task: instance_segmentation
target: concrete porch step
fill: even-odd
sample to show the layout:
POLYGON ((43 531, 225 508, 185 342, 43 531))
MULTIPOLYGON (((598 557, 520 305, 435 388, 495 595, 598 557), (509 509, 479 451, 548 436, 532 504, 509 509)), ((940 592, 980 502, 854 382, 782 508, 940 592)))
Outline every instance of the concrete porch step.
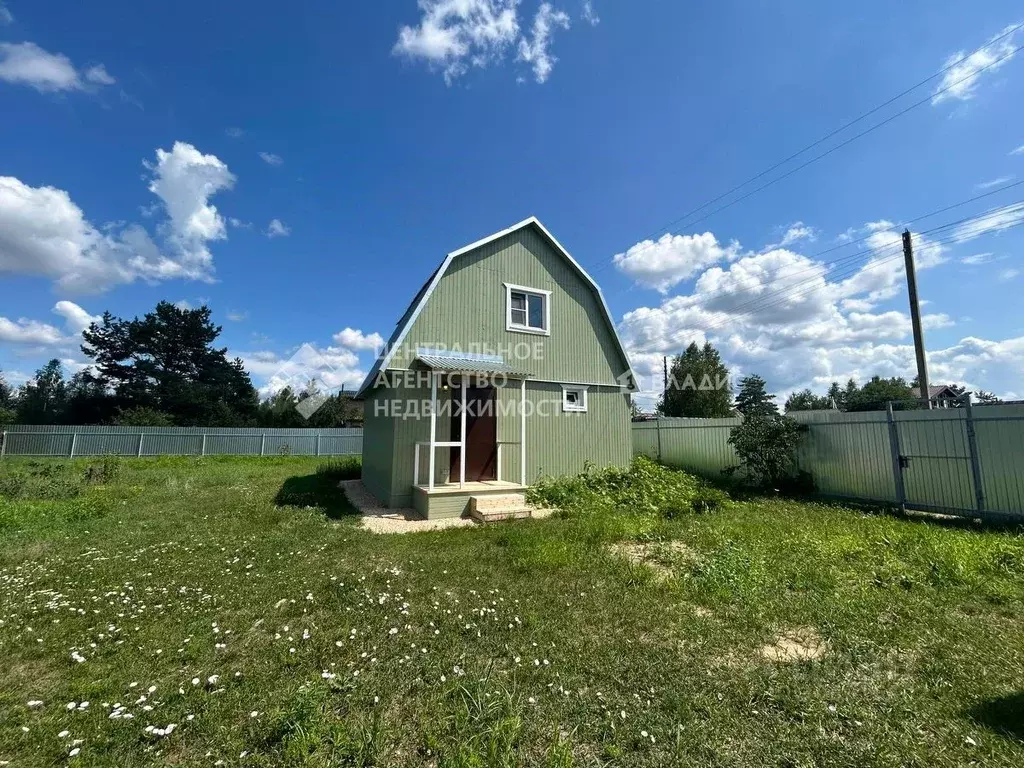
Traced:
POLYGON ((532 516, 533 509, 527 505, 523 494, 503 494, 499 495, 470 496, 470 516, 479 522, 484 523, 499 522, 507 520, 528 518, 532 516))

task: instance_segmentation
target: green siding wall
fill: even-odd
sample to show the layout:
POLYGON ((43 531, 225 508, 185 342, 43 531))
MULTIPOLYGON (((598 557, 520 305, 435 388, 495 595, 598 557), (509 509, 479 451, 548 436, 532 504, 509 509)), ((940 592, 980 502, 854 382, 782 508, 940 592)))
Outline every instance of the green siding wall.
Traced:
POLYGON ((563 382, 583 382, 613 384, 627 369, 602 310, 599 298, 571 264, 558 254, 538 230, 528 226, 489 244, 455 258, 389 364, 388 368, 408 368, 418 346, 429 347, 459 345, 463 351, 470 351, 471 345, 483 343, 494 345, 540 344, 541 353, 538 360, 516 360, 515 364, 537 378, 563 382), (551 336, 546 336, 506 330, 506 282, 551 291, 551 336))
MULTIPOLYGON (((596 467, 628 465, 632 455, 631 426, 628 396, 618 389, 591 387, 588 391, 588 411, 584 413, 566 413, 561 410, 562 391, 560 386, 528 381, 526 394, 528 399, 526 434, 527 456, 527 485, 532 483, 542 476, 557 476, 582 472, 588 462, 596 467)), ((518 441, 520 433, 519 410, 515 409, 498 418, 498 440, 518 441)), ((520 462, 519 445, 503 447, 502 479, 518 482, 520 462)), ((520 396, 518 382, 510 382, 509 386, 499 391, 499 400, 512 400, 518 403, 520 396)))
POLYGON ((362 469, 362 480, 367 489, 383 502, 388 503, 391 495, 392 473, 392 465, 394 449, 394 425, 392 420, 376 413, 375 403, 386 401, 389 391, 381 387, 368 392, 364 405, 364 427, 362 469))

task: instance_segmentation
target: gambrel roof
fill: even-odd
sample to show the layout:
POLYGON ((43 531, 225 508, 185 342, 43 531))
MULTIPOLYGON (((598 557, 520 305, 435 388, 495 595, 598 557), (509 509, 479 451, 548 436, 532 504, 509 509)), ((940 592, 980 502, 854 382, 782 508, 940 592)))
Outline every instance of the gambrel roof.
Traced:
POLYGON ((433 292, 455 258, 529 226, 535 227, 551 245, 555 252, 565 259, 589 286, 598 298, 603 315, 627 369, 630 391, 636 391, 636 378, 624 347, 618 334, 606 301, 598 284, 544 226, 536 217, 531 216, 517 224, 449 253, 416 295, 399 322, 384 351, 374 364, 358 390, 355 397, 360 397, 369 389, 381 370, 387 370, 387 366, 431 296, 433 292))

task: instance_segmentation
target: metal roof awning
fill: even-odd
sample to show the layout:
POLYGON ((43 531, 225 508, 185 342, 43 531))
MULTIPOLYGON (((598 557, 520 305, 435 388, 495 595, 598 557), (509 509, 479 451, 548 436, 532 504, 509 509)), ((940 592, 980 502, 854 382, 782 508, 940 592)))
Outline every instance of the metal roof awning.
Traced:
POLYGON ((417 352, 416 361, 432 370, 452 373, 497 374, 511 376, 515 378, 526 378, 531 375, 505 362, 501 356, 492 356, 446 353, 431 350, 417 352))

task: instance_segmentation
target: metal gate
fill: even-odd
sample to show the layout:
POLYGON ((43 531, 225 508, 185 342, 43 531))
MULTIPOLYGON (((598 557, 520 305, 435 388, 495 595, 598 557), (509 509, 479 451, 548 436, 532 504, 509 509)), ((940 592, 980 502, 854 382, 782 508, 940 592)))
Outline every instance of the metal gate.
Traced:
POLYGON ((974 413, 969 397, 963 400, 963 407, 947 409, 939 418, 935 410, 926 416, 919 411, 894 412, 891 402, 887 408, 887 413, 897 497, 901 507, 961 516, 978 517, 986 516, 983 480, 976 436, 974 413))

